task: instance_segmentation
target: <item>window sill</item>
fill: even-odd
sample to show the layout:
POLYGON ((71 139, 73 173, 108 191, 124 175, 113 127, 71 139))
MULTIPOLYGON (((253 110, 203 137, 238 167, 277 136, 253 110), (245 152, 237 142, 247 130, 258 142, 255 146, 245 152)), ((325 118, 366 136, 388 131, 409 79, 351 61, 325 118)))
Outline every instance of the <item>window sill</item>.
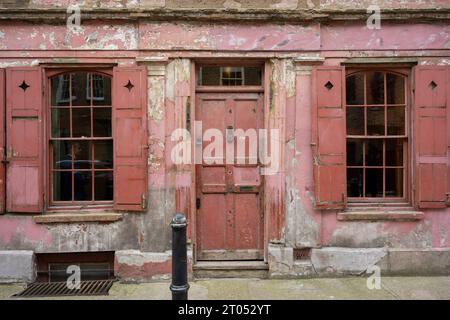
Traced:
POLYGON ((338 213, 337 218, 340 221, 415 221, 424 219, 424 213, 420 211, 395 211, 381 210, 367 211, 358 211, 342 212, 338 213))
POLYGON ((40 224, 63 223, 68 223, 91 222, 98 222, 109 223, 118 221, 122 219, 123 214, 119 213, 58 213, 56 214, 47 214, 35 216, 33 218, 35 223, 40 224))

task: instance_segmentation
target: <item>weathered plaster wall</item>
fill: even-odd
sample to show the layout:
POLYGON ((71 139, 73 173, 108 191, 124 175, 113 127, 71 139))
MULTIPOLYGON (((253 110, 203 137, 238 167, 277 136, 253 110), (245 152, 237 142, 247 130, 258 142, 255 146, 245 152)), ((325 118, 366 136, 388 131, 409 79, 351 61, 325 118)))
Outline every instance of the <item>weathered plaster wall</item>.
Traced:
POLYGON ((8 22, 2 21, 0 24, 0 50, 108 50, 132 50, 138 48, 138 36, 137 26, 132 23, 126 23, 118 21, 89 21, 83 22, 79 29, 68 29, 65 24, 61 23, 53 25, 22 22, 8 22))
POLYGON ((346 1, 334 0, 232 0, 82 0, 84 1, 72 0, 5 0, 1 3, 6 7, 42 7, 55 8, 67 6, 70 4, 79 4, 86 7, 93 8, 132 8, 137 7, 146 8, 189 9, 187 8, 205 9, 267 9, 290 10, 313 9, 353 9, 366 8, 370 5, 379 5, 384 8, 392 9, 399 8, 413 8, 417 9, 432 8, 447 8, 450 6, 447 0, 405 0, 401 1, 395 0, 350 0, 346 1))
POLYGON ((376 247, 413 248, 441 248, 450 247, 450 209, 442 210, 426 210, 425 217, 422 221, 410 222, 388 221, 364 222, 349 222, 337 221, 335 213, 323 213, 322 228, 322 242, 324 246, 350 247, 354 248, 361 247, 365 248, 376 247))
MULTIPOLYGON (((0 21, 0 67, 23 65, 36 65, 42 62, 118 62, 122 65, 133 64, 139 60, 148 67, 148 103, 150 156, 149 161, 149 210, 143 214, 127 214, 122 221, 108 224, 35 225, 31 216, 6 215, 0 217, 0 249, 25 249, 40 252, 116 250, 138 250, 146 252, 164 252, 170 248, 170 231, 168 226, 174 211, 179 210, 191 215, 191 167, 175 166, 170 161, 171 142, 170 134, 174 128, 186 126, 186 112, 190 105, 191 70, 189 58, 206 57, 255 57, 267 59, 272 67, 270 100, 275 106, 269 121, 271 128, 284 128, 286 135, 282 160, 282 178, 268 179, 268 190, 283 190, 274 203, 267 203, 270 226, 278 226, 270 237, 290 247, 315 247, 320 246, 425 248, 450 247, 450 209, 427 211, 422 222, 338 222, 335 212, 323 213, 314 210, 312 204, 311 106, 311 65, 298 63, 295 58, 304 55, 325 57, 325 65, 337 65, 348 57, 384 56, 393 57, 402 56, 417 57, 420 64, 450 64, 450 22, 397 24, 387 23, 379 30, 367 30, 364 22, 295 24, 259 23, 238 24, 181 22, 177 23, 144 21, 83 21, 81 30, 68 32, 64 23, 44 24, 0 21), (275 215, 276 211, 285 213, 285 218, 275 215)), ((22 1, 31 6, 54 5, 54 1, 22 1)), ((344 5, 336 1, 321 1, 321 7, 344 5)), ((132 5, 131 1, 109 1, 114 5, 132 5)), ((281 2, 260 0, 260 5, 269 5, 281 2)), ((413 6, 422 7, 429 4, 418 0, 413 6)), ((446 5, 447 1, 436 1, 437 5, 446 5)), ((394 1, 385 1, 385 4, 395 5, 394 1)), ((176 1, 166 1, 172 5, 176 6, 176 1)), ((185 2, 188 7, 194 2, 185 2)))
MULTIPOLYGON (((365 55, 360 51, 375 50, 398 51, 396 55, 403 51, 434 50, 450 49, 450 22, 401 24, 385 23, 380 30, 370 30, 361 22, 298 25, 286 24, 246 24, 242 25, 209 23, 205 24, 195 23, 142 22, 136 23, 117 21, 88 21, 83 22, 80 29, 68 29, 65 24, 59 23, 54 25, 19 22, 0 21, 0 50, 34 50, 50 52, 54 50, 83 50, 126 51, 147 50, 160 52, 186 50, 266 52, 277 52, 284 53, 310 51, 353 52, 357 55, 365 55)), ((21 52, 22 56, 29 56, 31 52, 21 52)))
POLYGON ((31 216, 6 215, 0 217, 0 250, 32 250, 36 252, 62 252, 95 251, 109 251, 133 249, 148 252, 163 252, 170 249, 167 238, 165 234, 169 228, 168 224, 163 223, 154 217, 158 212, 154 212, 150 209, 147 214, 126 214, 121 222, 109 223, 84 223, 62 224, 35 224, 31 216))

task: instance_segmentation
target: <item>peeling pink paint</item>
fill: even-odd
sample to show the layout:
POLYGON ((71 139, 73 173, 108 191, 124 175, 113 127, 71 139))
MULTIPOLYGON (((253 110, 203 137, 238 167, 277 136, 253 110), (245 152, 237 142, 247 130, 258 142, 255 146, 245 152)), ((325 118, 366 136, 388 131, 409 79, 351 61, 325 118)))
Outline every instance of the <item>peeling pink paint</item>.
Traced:
MULTIPOLYGON (((0 21, 0 67, 69 61, 80 63, 117 63, 121 65, 136 65, 136 58, 163 57, 158 66, 164 66, 157 75, 151 74, 150 69, 154 64, 148 63, 149 92, 155 92, 148 100, 148 142, 150 150, 148 183, 151 191, 169 194, 176 210, 185 212, 192 222, 195 218, 192 208, 194 198, 192 166, 175 166, 171 160, 171 151, 175 143, 169 138, 174 129, 186 126, 187 105, 193 106, 191 75, 188 68, 180 60, 212 58, 232 58, 240 60, 258 58, 271 64, 278 75, 272 79, 267 101, 274 104, 265 109, 270 115, 267 120, 268 127, 285 129, 283 140, 282 166, 280 175, 266 177, 265 191, 268 195, 264 205, 268 240, 283 242, 286 238, 285 229, 293 228, 317 231, 308 246, 319 247, 339 244, 339 236, 346 239, 370 237, 361 231, 361 226, 372 230, 374 239, 387 242, 392 240, 400 246, 427 246, 435 248, 450 247, 450 208, 442 210, 426 210, 424 220, 408 222, 400 221, 375 221, 363 222, 337 221, 336 211, 319 211, 313 209, 313 154, 311 148, 311 129, 313 101, 310 70, 295 71, 295 57, 312 53, 325 58, 324 65, 335 66, 352 57, 384 57, 401 56, 418 58, 420 64, 449 64, 450 26, 449 22, 423 23, 396 23, 383 21, 381 30, 369 30, 364 21, 352 22, 327 22, 269 23, 169 22, 156 22, 137 18, 134 22, 114 20, 106 21, 83 21, 80 31, 68 31, 65 24, 54 25, 4 21, 0 21), (285 211, 295 196, 298 203, 294 210, 297 215, 296 226, 286 225, 285 211), (284 67, 295 75, 291 78, 282 73, 284 67), (288 60, 293 65, 281 66, 284 60, 288 60)), ((81 247, 86 238, 76 238, 71 242, 72 235, 68 225, 48 227, 34 224, 32 216, 0 216, 0 249, 14 243, 15 237, 20 237, 25 244, 39 242, 43 244, 38 250, 44 252, 49 248, 61 248, 61 241, 69 247, 81 247), (67 239, 62 240, 52 232, 68 233, 67 239)), ((143 279, 160 274, 169 274, 171 265, 169 261, 147 262, 140 266, 119 264, 115 272, 122 277, 143 279)), ((404 1, 384 0, 382 9, 403 7, 415 9, 441 7, 450 7, 448 0, 404 1)), ((319 5, 321 9, 356 8, 356 1, 322 0, 319 5)), ((73 0, 33 0, 31 6, 64 7, 73 0)), ((139 6, 138 1, 111 0, 99 3, 99 7, 122 7, 139 6)), ((74 232, 90 238, 91 225, 85 224, 74 232)), ((145 246, 146 234, 140 228, 134 237, 139 237, 137 246, 145 246)), ((189 236, 195 242, 195 223, 189 223, 189 236)), ((162 209, 156 222, 167 221, 166 212, 162 209)), ((112 224, 111 229, 130 228, 119 223, 112 224)), ((114 242, 103 234, 96 241, 114 242)), ((163 207, 167 204, 151 203, 153 207, 163 207)), ((119 249, 112 244, 108 248, 119 249)))
POLYGON ((2 34, 2 40, 0 44, 0 49, 17 50, 49 50, 72 49, 90 50, 94 49, 99 50, 117 50, 124 49, 128 50, 137 49, 137 30, 134 24, 118 22, 109 22, 112 24, 106 24, 101 21, 83 23, 79 31, 77 30, 72 31, 64 25, 41 25, 19 22, 0 22, 0 34, 2 34))
POLYGON ((0 241, 6 245, 12 241, 14 236, 18 235, 26 241, 41 241, 45 245, 50 245, 53 240, 52 236, 48 230, 44 226, 35 224, 31 217, 0 217, 0 241))
POLYGON ((450 25, 444 23, 426 24, 398 24, 396 25, 384 22, 382 28, 373 30, 368 28, 364 24, 358 23, 335 24, 325 25, 321 26, 321 42, 323 50, 418 50, 441 49, 449 45, 450 39, 450 25))
POLYGON ((142 24, 139 29, 140 35, 140 48, 155 49, 153 48, 166 49, 178 49, 176 48, 203 50, 268 50, 277 51, 300 50, 316 50, 320 49, 320 36, 318 23, 306 27, 298 25, 251 25, 244 28, 240 26, 214 24, 208 25, 201 25, 160 23, 160 24, 153 23, 151 24, 142 24))

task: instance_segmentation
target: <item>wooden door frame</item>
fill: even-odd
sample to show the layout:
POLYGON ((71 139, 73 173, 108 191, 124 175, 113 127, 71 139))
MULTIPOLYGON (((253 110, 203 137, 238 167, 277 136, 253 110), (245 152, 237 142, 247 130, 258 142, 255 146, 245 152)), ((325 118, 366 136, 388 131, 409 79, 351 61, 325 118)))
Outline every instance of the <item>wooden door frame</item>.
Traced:
MULTIPOLYGON (((218 59, 210 60, 192 59, 190 71, 190 86, 189 121, 193 125, 196 120, 196 115, 195 111, 196 107, 197 83, 197 70, 199 65, 214 65, 227 63, 245 66, 254 65, 260 65, 263 69, 262 86, 259 90, 263 95, 263 125, 262 129, 268 128, 270 99, 269 95, 270 89, 270 81, 271 67, 269 61, 260 59, 254 60, 249 60, 245 61, 232 59, 218 59)), ((187 236, 189 245, 191 243, 193 258, 193 263, 197 263, 197 211, 196 207, 197 183, 197 165, 192 162, 191 167, 190 209, 190 214, 188 218, 189 223, 187 236)), ((266 196, 267 198, 265 185, 266 179, 262 176, 262 180, 260 200, 262 204, 263 216, 263 250, 264 262, 268 262, 268 246, 269 244, 268 215, 265 210, 266 196)), ((255 92, 256 88, 249 88, 246 90, 235 90, 232 92, 255 92)), ((213 92, 230 92, 230 88, 222 87, 222 90, 216 90, 213 92)), ((195 155, 195 143, 191 143, 191 154, 195 155)), ((194 137, 195 131, 191 130, 191 136, 194 137)), ((191 124, 191 129, 195 127, 191 124)), ((203 89, 208 90, 203 87, 203 89)))

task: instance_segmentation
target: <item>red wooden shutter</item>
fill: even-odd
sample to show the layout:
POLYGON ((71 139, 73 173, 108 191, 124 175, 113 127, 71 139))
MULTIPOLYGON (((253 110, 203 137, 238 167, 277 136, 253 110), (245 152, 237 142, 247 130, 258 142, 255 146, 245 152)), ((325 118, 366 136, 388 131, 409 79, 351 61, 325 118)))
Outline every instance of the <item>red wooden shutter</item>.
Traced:
POLYGON ((444 66, 417 66, 415 69, 415 103, 414 107, 415 123, 415 171, 416 185, 415 196, 418 207, 423 208, 442 208, 446 206, 446 194, 449 183, 448 170, 448 165, 449 161, 448 154, 449 137, 448 128, 449 78, 449 68, 444 66))
MULTIPOLYGON (((6 88, 5 79, 5 69, 0 69, 0 159, 3 160, 5 148, 5 135, 4 126, 5 104, 5 92, 6 88)), ((5 165, 4 162, 0 163, 0 214, 5 212, 5 165)))
POLYGON ((6 211, 11 212, 21 212, 25 213, 42 212, 43 208, 43 196, 42 135, 43 131, 42 124, 42 75, 40 67, 17 67, 6 69, 6 140, 7 156, 6 175, 7 179, 6 188, 6 211))
POLYGON ((344 93, 345 73, 343 67, 320 66, 313 69, 313 109, 312 142, 313 149, 315 206, 320 209, 335 209, 344 208, 346 203, 346 169, 345 165, 346 153, 346 120, 345 109, 343 101, 344 93))
POLYGON ((113 103, 114 157, 114 191, 114 205, 116 210, 142 211, 146 209, 147 193, 147 155, 148 151, 147 136, 146 103, 146 93, 147 89, 146 78, 146 71, 144 67, 115 67, 113 77, 113 103))

